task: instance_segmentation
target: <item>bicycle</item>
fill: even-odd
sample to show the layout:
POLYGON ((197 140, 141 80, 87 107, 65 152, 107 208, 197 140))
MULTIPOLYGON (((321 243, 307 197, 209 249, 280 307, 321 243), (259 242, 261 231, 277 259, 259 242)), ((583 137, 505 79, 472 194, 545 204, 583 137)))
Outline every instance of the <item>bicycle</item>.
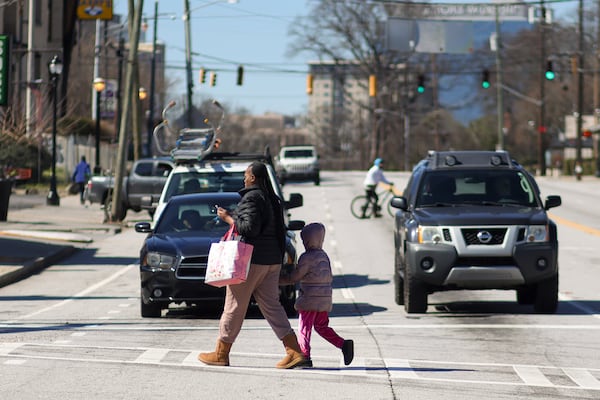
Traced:
MULTIPOLYGON (((353 198, 350 206, 352 215, 357 218, 360 219, 370 218, 373 214, 373 199, 367 197, 366 194, 362 194, 353 198)), ((395 195, 394 186, 390 185, 388 188, 378 193, 379 201, 377 205, 380 211, 385 204, 388 214, 393 217, 395 215, 395 211, 391 206, 391 198, 395 195)))

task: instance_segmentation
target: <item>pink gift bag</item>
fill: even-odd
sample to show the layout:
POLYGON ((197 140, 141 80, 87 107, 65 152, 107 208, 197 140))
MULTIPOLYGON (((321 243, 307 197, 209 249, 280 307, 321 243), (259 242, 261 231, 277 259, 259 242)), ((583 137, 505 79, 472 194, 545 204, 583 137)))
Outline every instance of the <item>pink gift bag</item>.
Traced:
POLYGON ((205 279, 205 283, 213 286, 220 287, 245 282, 248 274, 253 248, 253 246, 244 242, 238 240, 234 240, 235 226, 233 225, 218 243, 212 243, 210 248, 205 279))

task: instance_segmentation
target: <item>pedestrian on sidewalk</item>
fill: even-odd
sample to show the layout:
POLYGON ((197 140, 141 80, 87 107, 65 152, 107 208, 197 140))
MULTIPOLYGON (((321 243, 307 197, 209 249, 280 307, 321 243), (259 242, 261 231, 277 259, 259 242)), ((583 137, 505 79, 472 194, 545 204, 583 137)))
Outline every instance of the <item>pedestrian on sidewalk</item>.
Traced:
POLYGON ((263 162, 253 162, 244 172, 244 187, 240 192, 242 197, 234 213, 230 214, 225 208, 217 207, 217 215, 225 222, 234 226, 245 242, 254 246, 248 276, 244 283, 226 286, 225 303, 219 326, 219 334, 215 351, 208 353, 200 353, 197 358, 207 365, 228 366, 230 349, 240 332, 252 295, 256 301, 261 312, 278 338, 283 342, 286 355, 275 367, 285 369, 303 366, 307 363, 298 344, 296 335, 279 300, 279 277, 285 249, 285 228, 283 216, 283 208, 269 181, 268 170, 263 162))
POLYGON ((300 233, 306 251, 300 256, 296 268, 289 274, 280 276, 280 284, 289 284, 300 282, 299 295, 294 306, 299 313, 299 343, 304 356, 312 367, 310 342, 313 327, 318 334, 336 347, 342 350, 345 365, 349 365, 352 361, 354 356, 354 345, 353 340, 346 340, 339 336, 329 325, 329 313, 332 309, 332 283, 333 279, 330 260, 326 252, 322 248, 325 235, 325 226, 320 223, 312 223, 305 226, 300 233))
POLYGON ((84 204, 85 201, 84 196, 85 187, 88 180, 91 175, 91 171, 90 166, 86 161, 85 156, 82 156, 80 162, 76 166, 72 178, 73 182, 78 185, 78 189, 80 196, 80 203, 84 204))

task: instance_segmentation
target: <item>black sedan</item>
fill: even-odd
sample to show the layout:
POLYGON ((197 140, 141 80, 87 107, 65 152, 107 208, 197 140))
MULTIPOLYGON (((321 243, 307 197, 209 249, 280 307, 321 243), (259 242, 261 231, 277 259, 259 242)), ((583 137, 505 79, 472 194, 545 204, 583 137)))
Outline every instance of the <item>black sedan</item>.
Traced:
MULTIPOLYGON (((160 317, 163 309, 167 309, 171 303, 179 304, 184 303, 191 306, 206 302, 224 302, 225 288, 218 288, 204 283, 208 255, 211 243, 219 241, 230 227, 216 216, 216 205, 234 211, 241 197, 235 192, 219 192, 182 195, 171 198, 153 229, 148 221, 136 223, 135 228, 137 232, 148 233, 140 252, 141 304, 141 317, 160 317)), ((283 268, 292 268, 297 260, 295 245, 295 236, 293 232, 288 231, 287 248, 283 268)), ((295 312, 293 306, 296 296, 295 286, 281 287, 281 301, 289 315, 295 312)), ((302 226, 294 226, 302 221, 292 221, 288 229, 298 229, 302 226)))

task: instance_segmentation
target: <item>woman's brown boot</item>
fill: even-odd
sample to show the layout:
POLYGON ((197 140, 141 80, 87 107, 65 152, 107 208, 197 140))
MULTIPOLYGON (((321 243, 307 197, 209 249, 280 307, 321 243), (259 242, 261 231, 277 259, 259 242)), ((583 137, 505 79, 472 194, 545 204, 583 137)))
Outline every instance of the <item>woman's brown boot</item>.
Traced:
POLYGON ((229 366, 229 354, 232 344, 224 342, 218 338, 215 352, 207 353, 200 353, 198 356, 198 360, 204 363, 209 365, 220 366, 229 366))
POLYGON ((282 369, 289 369, 293 368, 298 367, 308 366, 308 362, 305 357, 304 357, 298 344, 296 335, 292 333, 285 336, 282 340, 285 347, 286 352, 286 356, 278 363, 277 363, 276 367, 282 369))

